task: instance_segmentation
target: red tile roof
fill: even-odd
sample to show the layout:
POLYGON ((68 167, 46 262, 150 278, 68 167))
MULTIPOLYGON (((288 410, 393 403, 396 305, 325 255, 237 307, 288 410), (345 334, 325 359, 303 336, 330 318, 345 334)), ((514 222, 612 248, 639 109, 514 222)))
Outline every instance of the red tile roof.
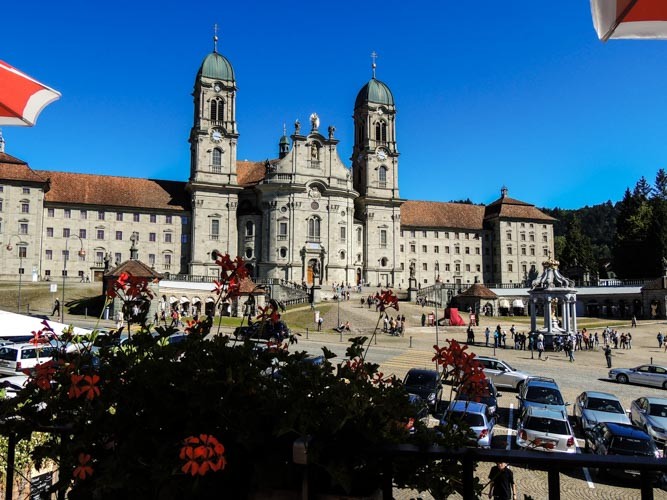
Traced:
POLYGON ((481 230, 483 226, 484 210, 484 206, 459 203, 433 202, 426 201, 405 201, 401 207, 401 226, 414 227, 451 228, 472 229, 481 230))
POLYGON ((46 182, 46 177, 43 177, 30 168, 26 162, 3 152, 0 152, 0 179, 5 180, 11 180, 44 183, 46 182))
POLYGON ((190 209, 189 198, 186 192, 185 182, 86 174, 49 171, 37 171, 41 176, 51 180, 51 189, 45 196, 45 203, 59 203, 79 205, 87 205, 183 211, 190 209))
POLYGON ((485 212, 484 219, 497 218, 495 217, 504 218, 549 221, 555 221, 556 219, 542 212, 533 205, 506 196, 500 198, 487 206, 485 212))
POLYGON ((241 161, 237 161, 237 178, 238 184, 245 187, 256 184, 265 177, 266 170, 264 162, 241 161))
POLYGON ((117 266, 105 273, 105 277, 118 278, 124 271, 135 277, 151 279, 162 279, 163 275, 157 272, 149 266, 139 260, 134 260, 130 259, 123 262, 117 266))
POLYGON ((460 293, 457 297, 469 297, 487 299, 496 299, 497 295, 492 291, 488 288, 482 284, 476 283, 471 286, 466 290, 460 293))

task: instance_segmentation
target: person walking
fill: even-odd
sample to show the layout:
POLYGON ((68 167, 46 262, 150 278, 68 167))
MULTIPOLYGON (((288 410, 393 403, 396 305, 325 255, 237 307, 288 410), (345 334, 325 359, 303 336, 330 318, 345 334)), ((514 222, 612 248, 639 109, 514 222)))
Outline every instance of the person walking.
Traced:
POLYGON ((544 337, 541 333, 538 335, 537 342, 538 359, 542 359, 542 354, 544 351, 544 337))
POLYGON ((54 304, 51 316, 59 316, 60 314, 60 303, 58 299, 56 298, 54 302, 54 304))
POLYGON ((609 345, 606 345, 603 350, 606 360, 607 364, 607 368, 612 368, 612 351, 609 345))
POLYGON ((489 344, 490 330, 488 326, 487 326, 484 333, 485 337, 485 345, 487 348, 489 344))
POLYGON ((497 500, 513 500, 517 498, 516 490, 516 486, 514 482, 513 473, 506 462, 500 462, 490 469, 489 480, 490 488, 488 497, 497 500))
POLYGON ((635 315, 632 316, 631 325, 633 327, 637 327, 637 320, 635 315))
POLYGON ((658 332, 657 336, 657 340, 659 345, 659 349, 662 348, 664 338, 661 332, 658 332))
POLYGON ((323 319, 321 315, 318 319, 317 324, 317 331, 322 331, 323 319))

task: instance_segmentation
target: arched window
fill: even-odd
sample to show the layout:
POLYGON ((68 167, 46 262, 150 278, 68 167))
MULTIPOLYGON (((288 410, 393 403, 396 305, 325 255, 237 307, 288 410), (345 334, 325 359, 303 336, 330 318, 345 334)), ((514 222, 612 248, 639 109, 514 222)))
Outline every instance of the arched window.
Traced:
POLYGON ((380 261, 381 268, 382 267, 387 267, 388 263, 388 259, 385 257, 383 257, 380 261))
POLYGON ((387 142, 387 126, 386 122, 382 121, 380 121, 375 124, 375 137, 376 141, 381 142, 387 142))
POLYGON ((218 173, 222 172, 221 171, 221 167, 222 153, 220 149, 217 148, 212 150, 211 164, 213 172, 218 173))
POLYGON ((210 120, 215 122, 219 121, 223 121, 224 103, 221 99, 213 99, 210 103, 210 120))
POLYGON ((320 237, 320 219, 317 217, 313 217, 308 220, 308 239, 311 241, 319 241, 320 237))
POLYGON ((387 179, 387 168, 384 166, 380 166, 378 172, 378 177, 379 187, 386 187, 387 179))
POLYGON ((245 236, 249 237, 254 236, 254 223, 251 221, 247 221, 245 225, 245 236))

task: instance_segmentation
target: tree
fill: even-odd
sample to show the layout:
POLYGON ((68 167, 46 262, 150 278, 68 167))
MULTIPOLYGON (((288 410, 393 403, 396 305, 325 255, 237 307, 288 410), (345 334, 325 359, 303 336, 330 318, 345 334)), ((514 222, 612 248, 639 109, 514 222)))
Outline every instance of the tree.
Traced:
POLYGON ((656 176, 654 190, 654 198, 658 198, 662 200, 667 200, 667 172, 662 168, 658 170, 656 176))
POLYGON ((581 266, 589 271, 596 272, 597 268, 595 259, 593 256, 592 244, 590 238, 583 233, 580 221, 578 217, 574 216, 569 223, 565 237, 565 245, 562 252, 561 259, 561 266, 564 268, 576 266, 581 266))
POLYGON ((621 278, 641 278, 646 277, 647 273, 646 263, 652 261, 647 243, 647 237, 651 220, 651 206, 648 198, 652 189, 643 177, 638 181, 632 193, 627 188, 623 199, 618 205, 617 230, 614 242, 613 254, 614 258, 614 269, 621 278))

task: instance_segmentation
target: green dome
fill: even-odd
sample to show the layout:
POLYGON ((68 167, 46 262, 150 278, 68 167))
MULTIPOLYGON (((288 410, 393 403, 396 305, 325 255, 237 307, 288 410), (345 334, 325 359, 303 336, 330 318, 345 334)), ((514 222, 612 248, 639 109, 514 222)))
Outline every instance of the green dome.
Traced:
POLYGON ((289 144, 289 140, 287 136, 285 135, 283 135, 280 139, 279 144, 289 144))
POLYGON ((382 82, 374 78, 372 78, 359 92, 355 102, 355 108, 360 106, 368 102, 376 103, 377 104, 394 105, 394 99, 392 94, 388 87, 382 82))
POLYGON ((235 81, 234 71, 229 61, 222 55, 216 52, 213 52, 207 55, 202 64, 198 73, 198 77, 204 77, 227 81, 235 81))

